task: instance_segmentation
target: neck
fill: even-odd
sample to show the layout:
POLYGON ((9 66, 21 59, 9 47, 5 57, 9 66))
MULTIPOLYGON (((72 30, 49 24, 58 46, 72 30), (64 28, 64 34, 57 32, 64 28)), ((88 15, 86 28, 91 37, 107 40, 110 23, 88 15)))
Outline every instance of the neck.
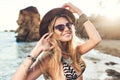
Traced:
POLYGON ((62 56, 65 58, 69 58, 68 46, 68 42, 63 42, 61 43, 62 45, 62 56))
POLYGON ((67 51, 67 47, 68 43, 66 42, 62 42, 62 49, 63 51, 67 51))

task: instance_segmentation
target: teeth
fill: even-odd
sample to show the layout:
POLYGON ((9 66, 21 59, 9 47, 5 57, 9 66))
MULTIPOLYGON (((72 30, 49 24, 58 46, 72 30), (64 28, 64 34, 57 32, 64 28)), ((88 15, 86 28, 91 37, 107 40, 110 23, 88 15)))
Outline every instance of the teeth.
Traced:
POLYGON ((70 36, 71 34, 72 33, 67 33, 62 36, 70 36))
POLYGON ((71 34, 66 34, 68 36, 71 34))

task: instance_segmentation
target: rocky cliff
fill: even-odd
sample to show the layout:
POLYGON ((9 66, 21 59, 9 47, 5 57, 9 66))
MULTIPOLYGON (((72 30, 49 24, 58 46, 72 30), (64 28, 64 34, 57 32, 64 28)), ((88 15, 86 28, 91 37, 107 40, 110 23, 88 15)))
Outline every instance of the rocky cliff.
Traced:
POLYGON ((28 42, 32 41, 36 41, 39 40, 40 36, 39 35, 39 31, 40 19, 40 15, 36 7, 31 6, 29 7, 28 7, 24 9, 20 10, 19 15, 17 22, 18 26, 19 26, 17 30, 15 31, 18 33, 16 37, 16 41, 19 42, 27 42, 28 40, 28 42))

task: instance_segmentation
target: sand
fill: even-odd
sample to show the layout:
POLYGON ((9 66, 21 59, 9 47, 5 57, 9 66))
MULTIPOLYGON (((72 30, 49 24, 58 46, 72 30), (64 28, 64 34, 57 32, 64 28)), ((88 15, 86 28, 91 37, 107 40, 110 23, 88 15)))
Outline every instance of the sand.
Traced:
POLYGON ((101 52, 106 53, 104 54, 108 54, 118 57, 120 57, 120 40, 103 40, 94 48, 100 51, 101 52))

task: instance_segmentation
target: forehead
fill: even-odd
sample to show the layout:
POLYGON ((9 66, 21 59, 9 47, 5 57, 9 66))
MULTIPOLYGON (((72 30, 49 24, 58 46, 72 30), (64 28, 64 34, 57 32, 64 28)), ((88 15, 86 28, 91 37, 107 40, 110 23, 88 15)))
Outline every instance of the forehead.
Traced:
POLYGON ((69 21, 64 17, 60 17, 56 19, 55 24, 55 25, 59 24, 63 24, 69 21))

